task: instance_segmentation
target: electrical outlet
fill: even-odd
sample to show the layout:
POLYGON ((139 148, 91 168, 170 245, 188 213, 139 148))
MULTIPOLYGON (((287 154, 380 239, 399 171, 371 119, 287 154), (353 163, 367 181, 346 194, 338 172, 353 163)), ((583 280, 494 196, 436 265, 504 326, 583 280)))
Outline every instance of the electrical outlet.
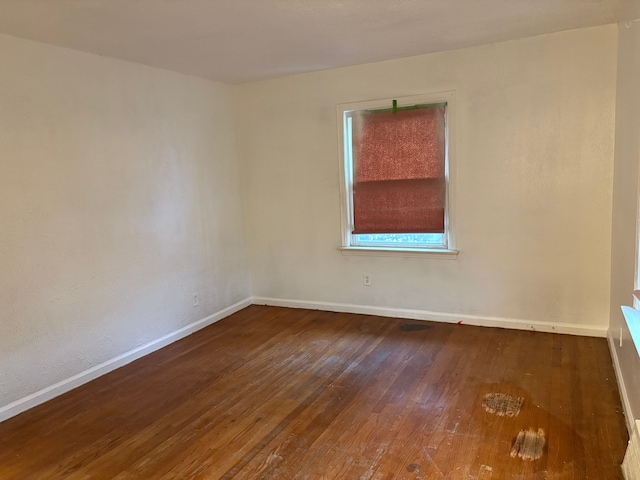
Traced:
POLYGON ((199 299, 198 294, 193 294, 193 307, 195 307, 199 306, 199 299))
POLYGON ((366 286, 371 286, 372 284, 372 279, 370 274, 364 273, 363 276, 363 285, 366 286))

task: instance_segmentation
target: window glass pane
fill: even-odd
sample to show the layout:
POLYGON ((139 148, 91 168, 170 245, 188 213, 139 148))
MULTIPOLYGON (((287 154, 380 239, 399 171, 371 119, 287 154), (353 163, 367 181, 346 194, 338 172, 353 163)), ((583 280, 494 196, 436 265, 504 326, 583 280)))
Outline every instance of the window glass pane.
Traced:
POLYGON ((405 233, 407 234, 361 234, 353 235, 353 243, 364 246, 369 245, 395 245, 399 247, 404 246, 430 246, 439 247, 444 245, 444 234, 438 234, 405 233))

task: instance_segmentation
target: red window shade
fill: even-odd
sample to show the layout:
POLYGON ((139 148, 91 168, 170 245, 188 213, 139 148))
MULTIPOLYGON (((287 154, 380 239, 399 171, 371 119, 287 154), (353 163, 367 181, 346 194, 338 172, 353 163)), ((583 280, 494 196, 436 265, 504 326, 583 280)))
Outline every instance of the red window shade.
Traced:
POLYGON ((394 113, 364 113, 354 116, 352 125, 354 176, 353 198, 354 234, 401 233, 444 233, 446 191, 445 168, 445 105, 401 111, 394 113))

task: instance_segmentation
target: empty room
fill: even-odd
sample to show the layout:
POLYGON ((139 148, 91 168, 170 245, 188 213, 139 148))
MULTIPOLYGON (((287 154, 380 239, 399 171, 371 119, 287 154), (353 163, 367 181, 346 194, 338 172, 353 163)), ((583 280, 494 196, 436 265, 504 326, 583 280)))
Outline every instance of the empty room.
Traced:
POLYGON ((181 0, 1 0, 0 5, 0 479, 577 479, 640 479, 640 196, 640 3, 636 0, 399 0, 181 0))

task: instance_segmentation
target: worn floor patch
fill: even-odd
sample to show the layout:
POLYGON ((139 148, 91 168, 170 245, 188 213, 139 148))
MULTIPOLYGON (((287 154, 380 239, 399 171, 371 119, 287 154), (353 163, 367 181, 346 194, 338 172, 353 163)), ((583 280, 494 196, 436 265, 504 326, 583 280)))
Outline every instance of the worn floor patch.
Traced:
POLYGON ((502 393, 490 393, 485 396, 482 405, 487 412, 501 416, 513 417, 518 415, 523 404, 524 399, 521 397, 517 397, 502 393))
POLYGON ((542 456, 546 442, 544 430, 539 428, 537 432, 533 429, 526 430, 521 430, 518 434, 515 440, 510 453, 511 457, 515 458, 517 456, 525 460, 534 460, 538 459, 542 456))
POLYGON ((431 328, 432 327, 428 325, 410 324, 402 324, 399 328, 400 331, 407 332, 426 330, 431 328))
POLYGON ((406 470, 409 472, 418 472, 420 471, 420 467, 418 464, 412 463, 406 467, 406 470))

